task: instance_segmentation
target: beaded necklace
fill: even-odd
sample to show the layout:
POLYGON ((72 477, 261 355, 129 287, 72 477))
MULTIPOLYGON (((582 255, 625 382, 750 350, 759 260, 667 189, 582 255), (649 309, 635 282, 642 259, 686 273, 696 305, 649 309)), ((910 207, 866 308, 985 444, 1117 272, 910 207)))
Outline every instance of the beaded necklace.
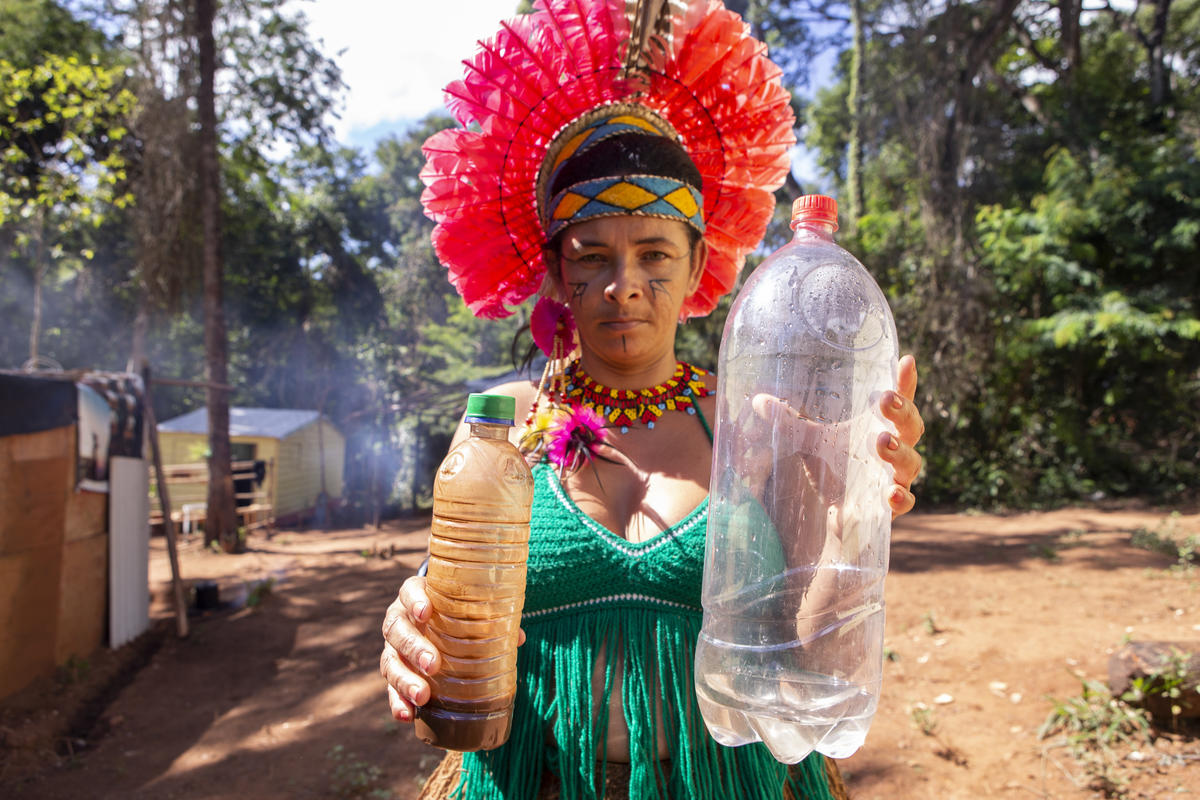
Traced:
POLYGON ((579 361, 575 360, 568 365, 562 374, 563 388, 550 397, 569 405, 590 407, 600 414, 610 426, 618 427, 622 433, 628 432, 630 426, 640 422, 650 429, 655 428, 655 422, 668 411, 683 411, 692 415, 696 413, 695 400, 711 393, 704 381, 710 372, 681 361, 677 362, 674 375, 664 383, 638 390, 610 388, 598 383, 584 371, 579 361))

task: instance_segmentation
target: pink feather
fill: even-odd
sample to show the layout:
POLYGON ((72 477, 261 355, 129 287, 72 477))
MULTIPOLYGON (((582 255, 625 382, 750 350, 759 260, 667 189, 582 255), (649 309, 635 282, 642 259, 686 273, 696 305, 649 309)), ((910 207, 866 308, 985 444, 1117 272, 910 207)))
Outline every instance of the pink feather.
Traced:
POLYGON ((546 451, 548 459, 559 468, 560 473, 570 473, 582 466, 583 460, 590 460, 598 454, 600 445, 608 438, 604 418, 590 406, 571 406, 568 414, 548 432, 546 451))
POLYGON ((575 325, 570 309, 565 305, 548 297, 543 296, 538 299, 530 318, 530 328, 535 344, 550 358, 560 357, 566 353, 555 353, 555 340, 560 334, 567 352, 573 347, 575 325))

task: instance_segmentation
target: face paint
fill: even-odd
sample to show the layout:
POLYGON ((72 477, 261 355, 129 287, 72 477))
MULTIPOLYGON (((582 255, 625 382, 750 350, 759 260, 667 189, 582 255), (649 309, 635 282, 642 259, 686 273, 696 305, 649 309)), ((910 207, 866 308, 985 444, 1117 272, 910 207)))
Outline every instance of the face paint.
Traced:
POLYGON ((572 225, 559 243, 559 251, 555 255, 562 267, 559 279, 575 317, 581 350, 584 357, 606 360, 623 368, 649 360, 670 362, 681 308, 694 279, 698 253, 685 225, 679 221, 629 215, 625 217, 603 217, 572 225))

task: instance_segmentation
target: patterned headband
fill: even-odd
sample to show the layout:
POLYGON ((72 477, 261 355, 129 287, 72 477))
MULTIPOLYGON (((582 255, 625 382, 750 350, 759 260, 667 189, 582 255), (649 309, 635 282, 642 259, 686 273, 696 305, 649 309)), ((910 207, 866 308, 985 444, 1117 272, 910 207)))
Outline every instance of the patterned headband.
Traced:
POLYGON ((617 104, 586 115, 559 135, 551 145, 539 181, 539 207, 542 211, 542 224, 549 241, 568 225, 596 217, 629 214, 679 219, 704 234, 703 195, 698 188, 672 176, 641 174, 595 178, 576 183, 561 190, 548 200, 543 199, 566 165, 573 159, 582 158, 599 143, 621 135, 634 134, 658 136, 675 141, 675 134, 671 126, 643 107, 632 104, 617 104))

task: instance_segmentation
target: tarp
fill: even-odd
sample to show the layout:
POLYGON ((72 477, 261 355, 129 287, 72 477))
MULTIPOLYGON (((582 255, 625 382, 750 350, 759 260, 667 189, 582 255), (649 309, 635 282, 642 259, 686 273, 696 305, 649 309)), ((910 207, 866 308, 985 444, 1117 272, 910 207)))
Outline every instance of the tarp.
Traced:
MULTIPOLYGON (((252 408, 232 407, 230 411, 230 436, 254 436, 281 439, 317 420, 319 415, 316 410, 252 408)), ((158 428, 159 432, 208 434, 207 406, 188 413, 159 423, 158 428)))
POLYGON ((77 419, 77 391, 74 381, 61 378, 47 378, 9 373, 0 373, 0 436, 8 436, 33 433, 71 425, 77 419))

